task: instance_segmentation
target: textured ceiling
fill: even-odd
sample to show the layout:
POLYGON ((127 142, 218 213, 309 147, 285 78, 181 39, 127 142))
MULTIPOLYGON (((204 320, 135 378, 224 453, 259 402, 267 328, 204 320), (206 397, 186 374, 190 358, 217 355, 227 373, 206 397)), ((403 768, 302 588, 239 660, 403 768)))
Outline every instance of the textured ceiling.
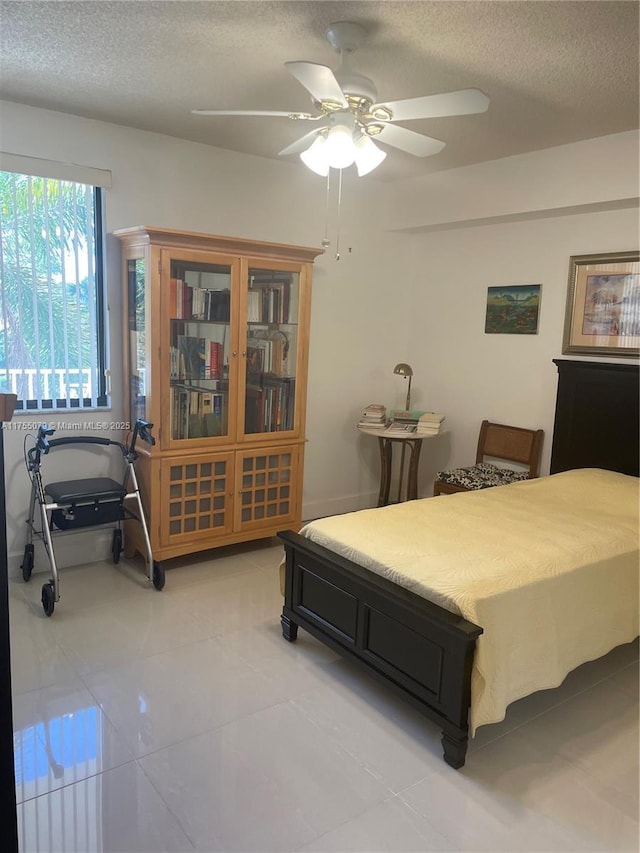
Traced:
POLYGON ((37 2, 0 2, 0 98, 152 131, 277 160, 278 152, 313 127, 281 118, 191 116, 190 108, 312 111, 309 94, 282 66, 286 60, 307 60, 337 68, 338 57, 324 37, 329 23, 342 20, 358 21, 368 29, 368 38, 354 55, 354 69, 374 80, 381 102, 476 87, 492 99, 487 114, 406 122, 405 126, 448 143, 439 155, 419 159, 393 149, 374 175, 383 181, 412 176, 638 128, 639 3, 635 2, 504 0, 417 2, 250 2, 122 0, 118 2, 37 2))

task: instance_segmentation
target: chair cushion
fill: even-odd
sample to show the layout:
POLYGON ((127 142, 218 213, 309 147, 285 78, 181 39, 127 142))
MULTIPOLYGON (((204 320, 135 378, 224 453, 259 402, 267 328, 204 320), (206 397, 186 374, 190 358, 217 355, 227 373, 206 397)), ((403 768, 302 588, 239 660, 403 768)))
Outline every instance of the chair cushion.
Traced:
POLYGON ((479 465, 437 472, 436 480, 465 488, 469 490, 475 490, 512 483, 518 481, 529 479, 528 473, 499 467, 489 463, 480 463, 479 465))

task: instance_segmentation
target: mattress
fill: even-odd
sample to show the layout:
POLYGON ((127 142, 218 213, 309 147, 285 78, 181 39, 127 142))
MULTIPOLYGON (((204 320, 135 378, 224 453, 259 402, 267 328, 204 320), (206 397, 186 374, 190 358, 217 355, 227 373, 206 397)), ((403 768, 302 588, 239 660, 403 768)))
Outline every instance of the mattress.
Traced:
POLYGON ((509 703, 539 690, 558 686, 572 669, 638 637, 639 513, 639 479, 600 469, 580 469, 476 492, 458 493, 320 519, 304 526, 300 534, 484 628, 474 655, 470 725, 472 736, 480 725, 503 720, 509 703))

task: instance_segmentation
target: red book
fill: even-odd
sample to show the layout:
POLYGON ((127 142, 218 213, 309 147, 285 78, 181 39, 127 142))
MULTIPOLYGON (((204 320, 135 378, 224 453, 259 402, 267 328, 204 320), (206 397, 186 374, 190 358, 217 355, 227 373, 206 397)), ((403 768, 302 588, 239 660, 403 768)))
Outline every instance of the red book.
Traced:
POLYGON ((219 342, 211 341, 210 343, 209 366, 209 378, 216 379, 221 377, 222 367, 222 360, 223 356, 222 351, 222 346, 219 342))

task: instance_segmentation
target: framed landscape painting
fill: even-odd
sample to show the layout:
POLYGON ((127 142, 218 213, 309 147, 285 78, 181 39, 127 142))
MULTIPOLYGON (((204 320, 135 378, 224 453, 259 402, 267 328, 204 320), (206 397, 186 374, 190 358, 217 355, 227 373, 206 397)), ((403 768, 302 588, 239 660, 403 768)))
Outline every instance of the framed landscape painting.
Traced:
POLYGON ((627 252, 571 256, 569 274, 563 345, 562 353, 576 353, 597 355, 637 357, 640 353, 640 253, 636 251, 627 252))
POLYGON ((485 328, 485 333, 494 334, 536 334, 538 330, 538 323, 541 289, 541 284, 493 286, 488 288, 485 328))

